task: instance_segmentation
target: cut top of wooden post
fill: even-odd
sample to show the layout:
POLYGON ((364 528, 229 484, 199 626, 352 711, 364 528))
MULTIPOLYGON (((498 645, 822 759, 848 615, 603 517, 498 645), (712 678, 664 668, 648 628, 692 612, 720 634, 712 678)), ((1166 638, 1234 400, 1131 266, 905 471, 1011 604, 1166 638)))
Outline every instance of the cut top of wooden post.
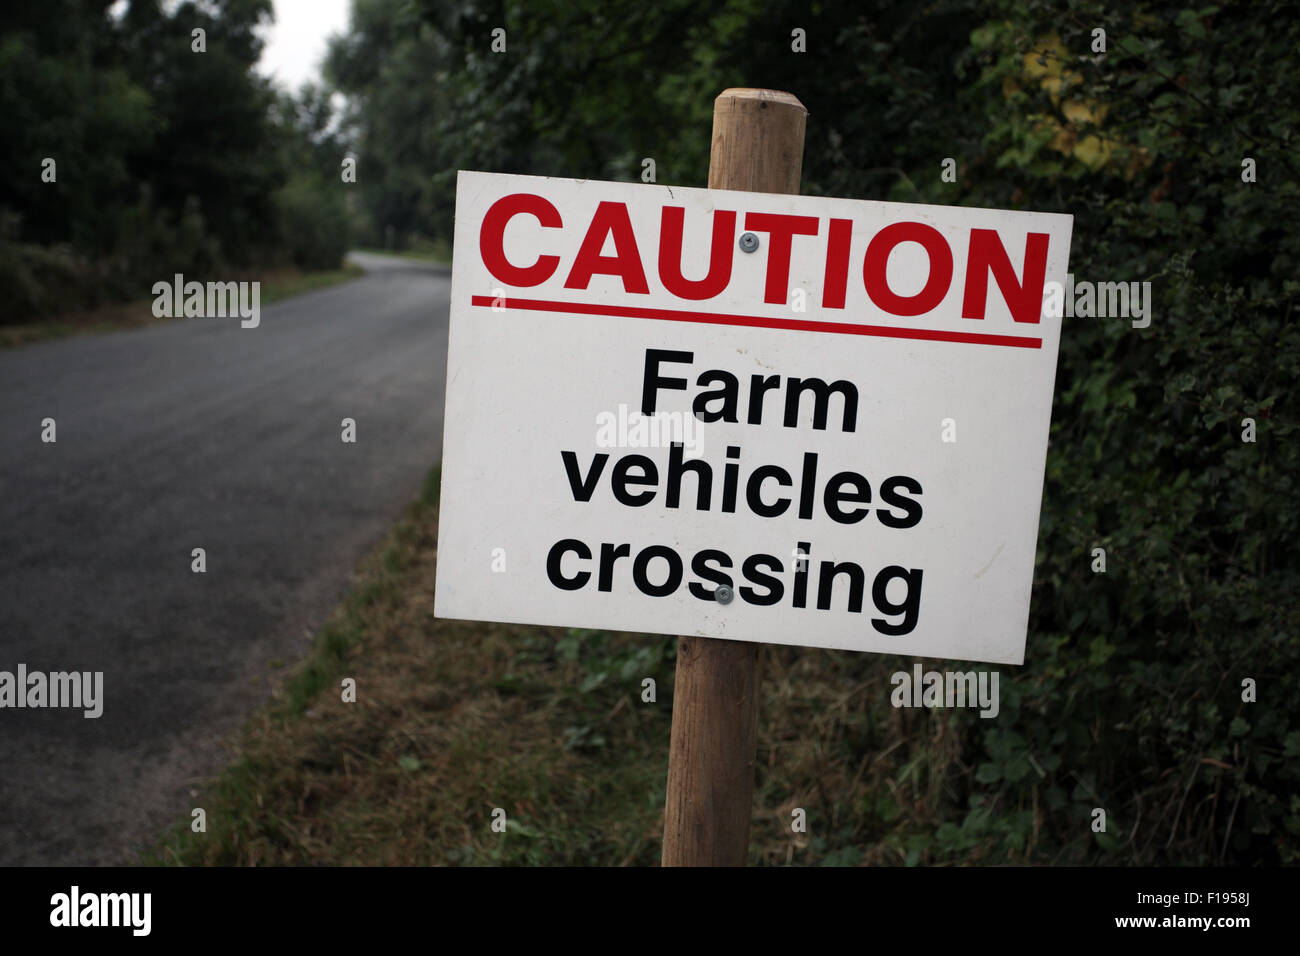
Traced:
POLYGON ((737 88, 723 91, 715 100, 708 188, 771 193, 798 194, 799 188, 807 110, 793 94, 772 90, 737 88))

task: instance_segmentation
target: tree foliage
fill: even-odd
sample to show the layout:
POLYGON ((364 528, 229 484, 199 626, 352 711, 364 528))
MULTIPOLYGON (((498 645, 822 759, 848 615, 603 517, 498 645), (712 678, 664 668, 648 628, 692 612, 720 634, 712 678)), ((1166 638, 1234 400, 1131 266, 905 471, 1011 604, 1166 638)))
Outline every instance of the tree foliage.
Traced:
POLYGON ((107 0, 55 0, 8 10, 0 32, 0 113, 5 117, 6 148, 0 156, 0 290, 7 301, 5 320, 147 295, 152 282, 176 272, 204 272, 276 264, 289 258, 318 267, 336 267, 348 243, 338 173, 342 145, 327 138, 328 122, 305 123, 309 105, 285 107, 277 93, 253 70, 262 50, 256 27, 270 22, 271 0, 220 0, 164 4, 156 0, 134 0, 119 7, 107 0), (54 161, 54 182, 42 178, 46 158, 54 161), (302 236, 311 236, 316 251, 301 255, 302 236), (195 29, 204 30, 204 52, 194 50, 195 29), (335 150, 327 157, 312 147, 324 141, 335 150))

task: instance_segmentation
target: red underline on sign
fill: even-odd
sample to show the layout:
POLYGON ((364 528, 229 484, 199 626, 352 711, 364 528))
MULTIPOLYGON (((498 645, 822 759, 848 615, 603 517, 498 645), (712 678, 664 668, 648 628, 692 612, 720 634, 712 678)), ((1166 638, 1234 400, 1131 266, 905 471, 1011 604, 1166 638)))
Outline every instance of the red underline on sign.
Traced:
POLYGON ((919 329, 773 318, 769 317, 642 307, 513 298, 473 295, 471 305, 490 307, 497 301, 505 308, 699 323, 886 337, 917 340, 953 342, 1038 349, 1043 345, 1041 338, 943 330, 919 329))

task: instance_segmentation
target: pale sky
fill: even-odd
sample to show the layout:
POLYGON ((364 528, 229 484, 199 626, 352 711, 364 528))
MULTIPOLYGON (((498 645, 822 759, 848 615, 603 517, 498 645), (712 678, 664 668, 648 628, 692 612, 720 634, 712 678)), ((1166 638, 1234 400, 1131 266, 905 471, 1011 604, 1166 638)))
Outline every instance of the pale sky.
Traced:
POLYGON ((263 35, 265 43, 258 71, 294 91, 306 80, 319 80, 321 61, 326 51, 328 38, 333 34, 345 32, 349 21, 350 0, 274 0, 275 22, 263 35))

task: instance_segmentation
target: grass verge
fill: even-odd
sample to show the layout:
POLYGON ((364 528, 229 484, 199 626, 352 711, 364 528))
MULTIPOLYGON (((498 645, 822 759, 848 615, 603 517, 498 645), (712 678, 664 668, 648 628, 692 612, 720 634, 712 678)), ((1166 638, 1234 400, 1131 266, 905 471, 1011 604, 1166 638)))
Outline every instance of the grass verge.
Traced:
MULTIPOLYGON (((96 309, 64 313, 46 319, 14 325, 0 326, 0 349, 75 335, 96 333, 136 327, 174 320, 155 317, 152 311, 153 297, 126 303, 107 305, 96 309)), ((362 267, 347 263, 341 269, 307 273, 296 269, 284 269, 243 276, 236 276, 234 280, 261 281, 260 304, 267 305, 300 294, 344 282, 364 274, 362 267)))

